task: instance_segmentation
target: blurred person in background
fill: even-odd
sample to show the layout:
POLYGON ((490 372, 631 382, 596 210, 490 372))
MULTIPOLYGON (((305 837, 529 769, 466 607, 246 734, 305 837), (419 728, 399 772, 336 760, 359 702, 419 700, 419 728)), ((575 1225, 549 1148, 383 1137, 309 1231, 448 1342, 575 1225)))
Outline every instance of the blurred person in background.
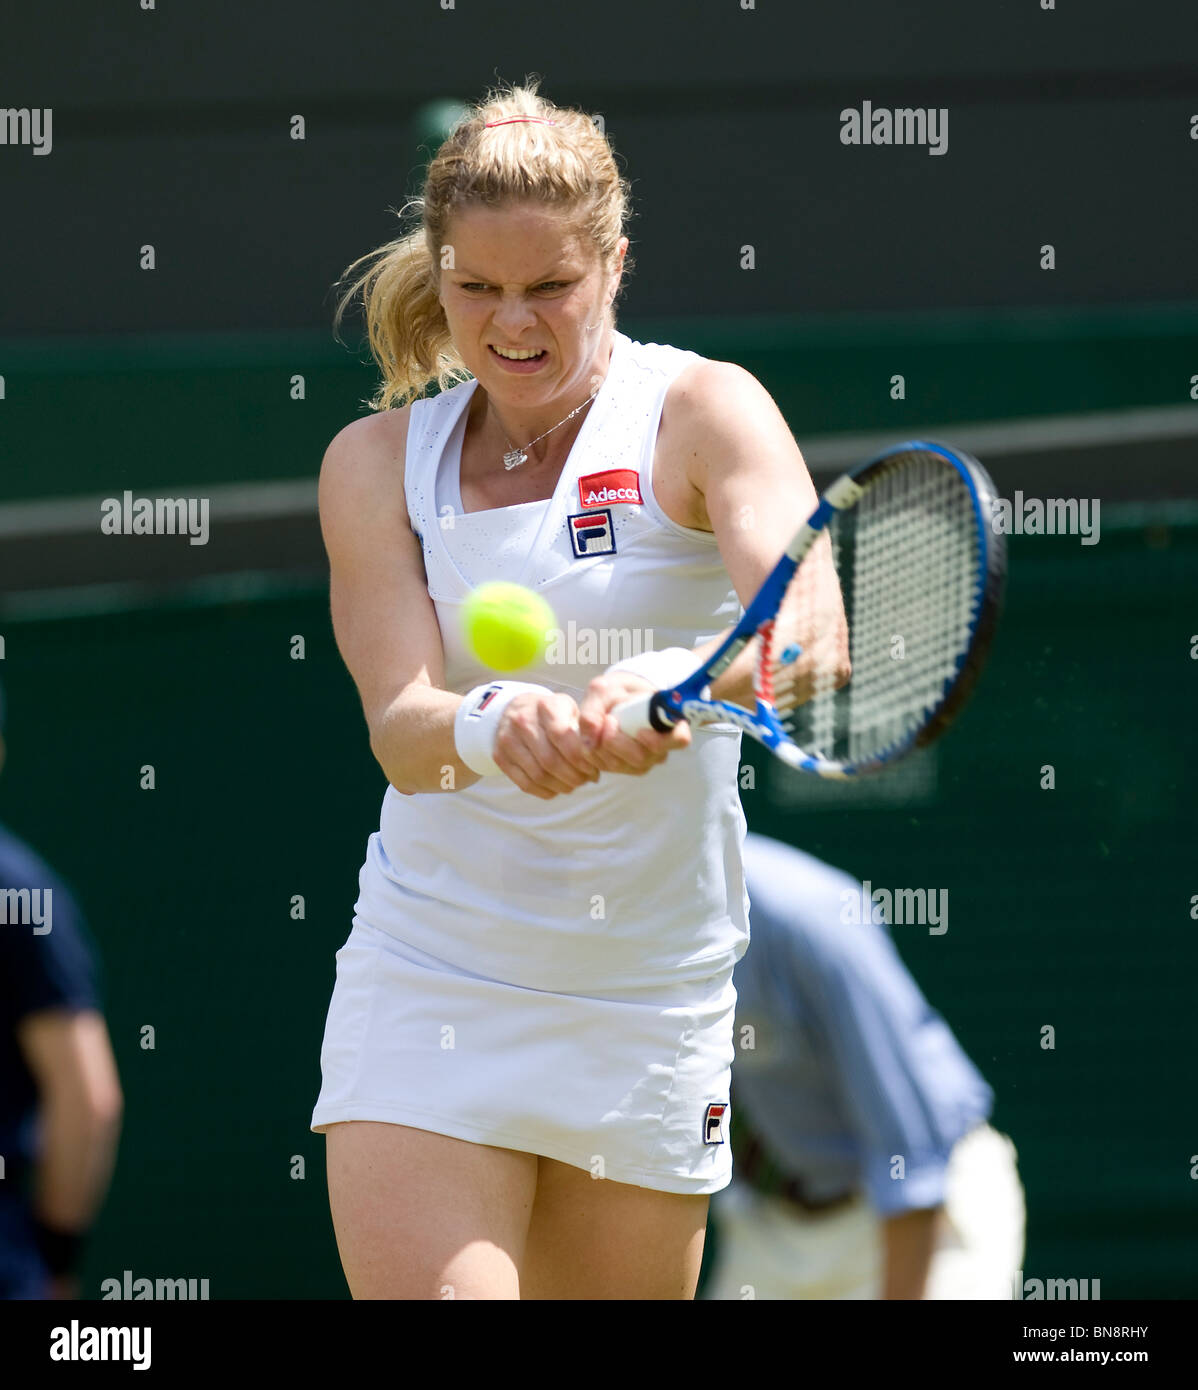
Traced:
MULTIPOLYGON (((78 907, 64 884, 30 847, 0 825, 0 1161, 0 1299, 77 1298, 80 1292, 77 1271, 83 1243, 107 1191, 119 1135, 123 1098, 106 1025, 100 1011, 95 956, 78 907)), ((4 760, 4 694, 0 688, 0 769, 4 760)))
POLYGON ((1025 1207, 1013 1143, 988 1124, 994 1094, 904 967, 877 906, 861 911, 864 888, 854 878, 787 845, 750 833, 744 855, 750 902, 751 944, 734 971, 736 1056, 732 1085, 733 1182, 712 1199, 713 1264, 699 1296, 708 1299, 1011 1299, 1024 1251, 1025 1207))

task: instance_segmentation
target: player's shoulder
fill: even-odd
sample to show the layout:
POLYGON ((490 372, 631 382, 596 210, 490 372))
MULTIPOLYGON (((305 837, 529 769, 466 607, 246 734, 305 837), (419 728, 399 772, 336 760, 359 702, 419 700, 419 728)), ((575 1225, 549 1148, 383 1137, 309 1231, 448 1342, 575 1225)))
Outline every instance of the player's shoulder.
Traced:
POLYGON ((365 513, 393 515, 396 509, 404 510, 404 465, 411 404, 359 417, 342 427, 327 446, 321 464, 319 480, 319 510, 325 529, 343 519, 357 526, 365 513))
POLYGON ((690 483, 703 489, 710 470, 731 467, 742 456, 746 440, 758 435, 767 436, 776 427, 779 413, 776 403, 755 376, 737 363, 715 359, 701 358, 686 365, 672 380, 664 397, 660 427, 666 450, 680 462, 690 483))
POLYGON ((692 420, 698 424, 718 422, 769 397, 764 387, 752 373, 738 363, 700 356, 683 367, 670 383, 666 395, 666 405, 679 418, 692 420))
POLYGON ((388 457, 397 458, 401 465, 408 431, 412 404, 372 413, 352 420, 341 428, 326 447, 321 470, 340 471, 358 466, 365 467, 388 457))

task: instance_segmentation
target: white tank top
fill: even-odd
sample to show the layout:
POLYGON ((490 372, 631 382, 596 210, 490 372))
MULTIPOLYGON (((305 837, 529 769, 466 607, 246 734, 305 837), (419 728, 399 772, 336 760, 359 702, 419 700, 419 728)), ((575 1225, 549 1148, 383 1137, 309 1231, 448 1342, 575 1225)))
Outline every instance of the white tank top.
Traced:
MULTIPOLYGON (((739 730, 696 731, 693 742, 642 777, 611 774, 548 802, 524 793, 503 775, 486 778, 461 791, 402 795, 389 786, 370 853, 394 889, 372 894, 365 872, 359 910, 374 926, 458 969, 526 987, 587 994, 712 974, 738 960, 748 944, 748 905, 740 859, 745 825, 738 794, 739 730)), ((494 677, 463 646, 460 608, 471 588, 491 578, 515 581, 540 592, 554 609, 558 629, 543 662, 517 676, 580 698, 589 681, 616 660, 640 650, 696 645, 734 623, 742 610, 712 534, 676 525, 658 506, 650 471, 667 386, 698 355, 668 346, 636 343, 617 331, 607 375, 584 421, 551 499, 464 514, 457 485, 467 409, 478 382, 470 380, 411 408, 406 453, 406 501, 412 525, 422 542, 427 580, 443 636, 447 689, 462 693, 494 677)))

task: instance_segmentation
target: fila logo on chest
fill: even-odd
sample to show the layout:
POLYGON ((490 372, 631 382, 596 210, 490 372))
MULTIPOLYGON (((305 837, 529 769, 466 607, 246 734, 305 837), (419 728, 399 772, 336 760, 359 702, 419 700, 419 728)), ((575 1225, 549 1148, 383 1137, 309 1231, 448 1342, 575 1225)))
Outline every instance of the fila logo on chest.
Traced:
POLYGON ((617 549, 612 513, 610 507, 571 515, 566 519, 574 556, 579 559, 606 554, 615 554, 617 549))

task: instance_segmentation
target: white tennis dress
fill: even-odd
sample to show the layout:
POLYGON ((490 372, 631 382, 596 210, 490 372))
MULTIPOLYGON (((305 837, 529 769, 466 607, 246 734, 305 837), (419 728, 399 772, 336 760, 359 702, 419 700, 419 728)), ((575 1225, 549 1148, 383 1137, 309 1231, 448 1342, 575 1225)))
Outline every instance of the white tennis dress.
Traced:
MULTIPOLYGON (((403 796, 389 786, 361 874, 352 932, 340 952, 321 1056, 323 1081, 311 1128, 352 1120, 387 1121, 558 1159, 609 1179, 679 1193, 714 1193, 731 1180, 727 1107, 732 1050, 733 967, 748 945, 748 906, 741 861, 745 823, 738 796, 740 732, 727 726, 703 732, 643 777, 610 774, 547 802, 496 775, 463 790, 403 796)), ((667 386, 697 355, 616 334, 608 374, 588 413, 551 499, 464 514, 457 484, 472 380, 412 407, 406 454, 406 499, 441 628, 448 689, 463 693, 493 677, 463 646, 459 609, 472 587, 491 578, 518 582, 545 595, 559 626, 544 662, 520 677, 580 698, 590 680, 635 651, 696 645, 734 623, 741 610, 712 534, 675 525, 656 503, 650 470, 667 386)))

